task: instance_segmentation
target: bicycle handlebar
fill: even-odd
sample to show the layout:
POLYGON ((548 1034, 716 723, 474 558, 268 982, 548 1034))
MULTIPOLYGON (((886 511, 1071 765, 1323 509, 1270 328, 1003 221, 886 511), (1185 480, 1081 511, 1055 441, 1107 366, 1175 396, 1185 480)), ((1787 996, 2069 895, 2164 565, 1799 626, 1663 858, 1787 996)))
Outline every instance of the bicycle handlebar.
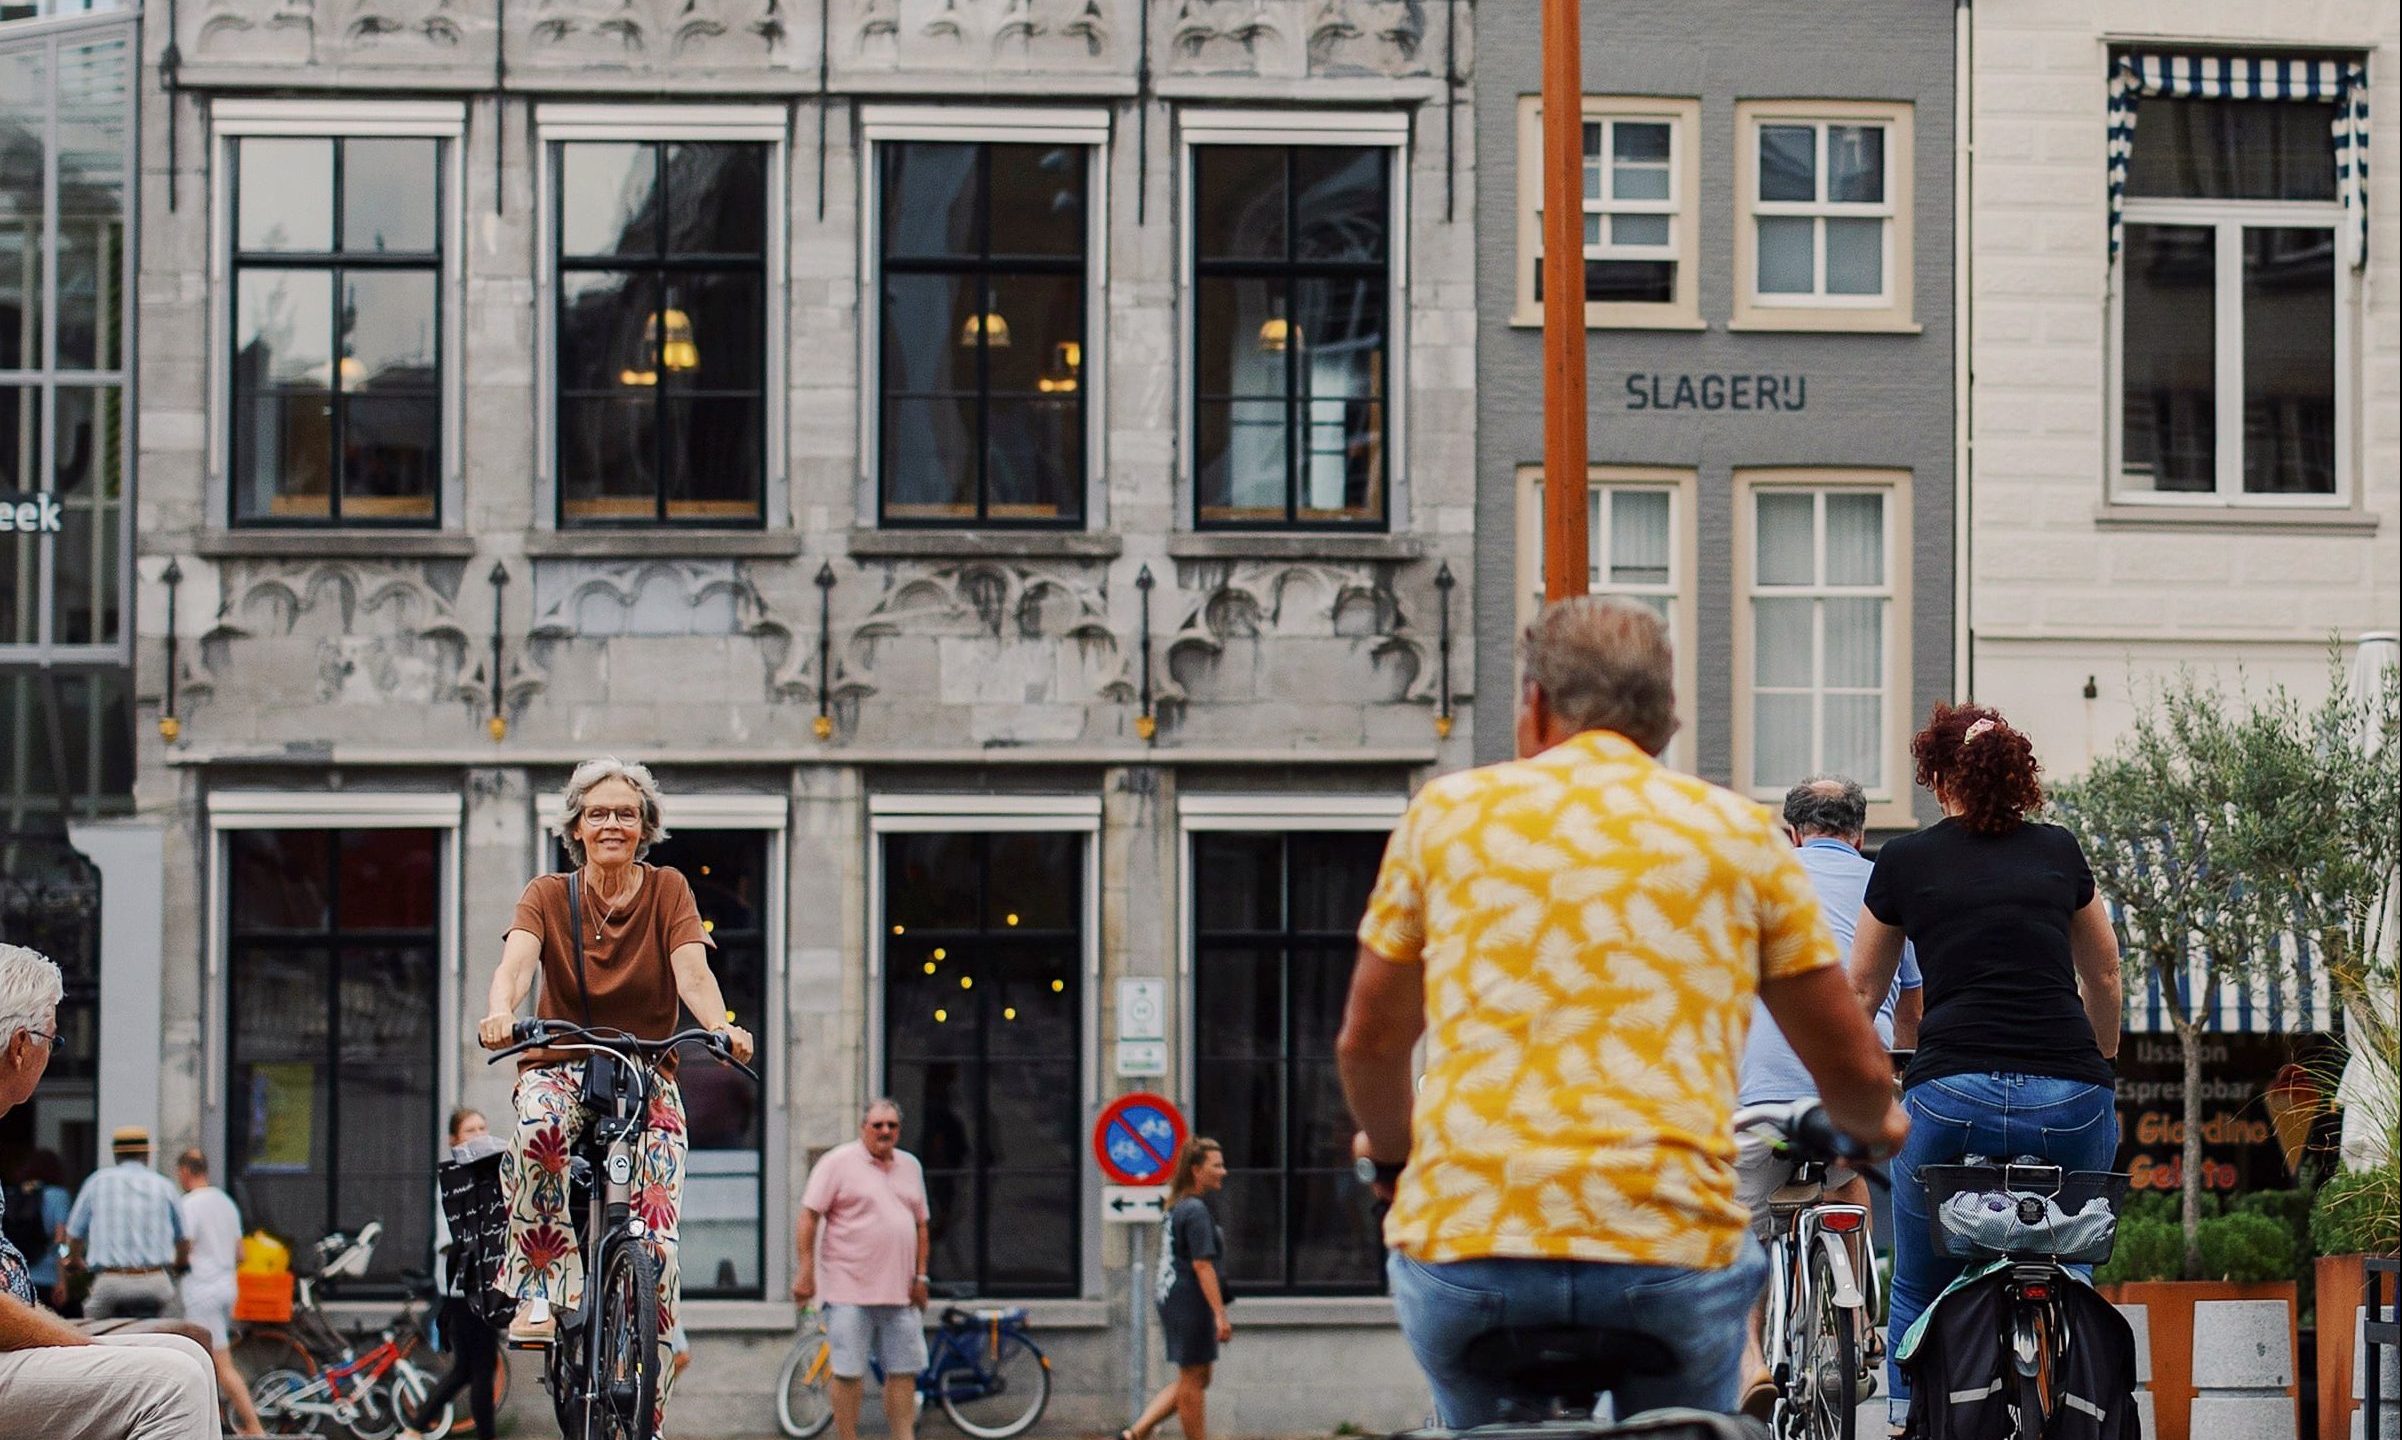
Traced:
POLYGON ((576 1042, 612 1051, 634 1062, 668 1054, 686 1043, 697 1043, 719 1060, 757 1082, 762 1078, 754 1068, 732 1057, 731 1043, 723 1033, 693 1026, 661 1040, 644 1040, 625 1031, 608 1027, 589 1027, 562 1020, 536 1018, 518 1021, 510 1028, 514 1043, 494 1052, 487 1060, 489 1064, 560 1041, 576 1042))
POLYGON ((1731 1128, 1737 1133, 1762 1130, 1774 1132, 1790 1152, 1802 1159, 1823 1163, 1840 1162, 1883 1185, 1886 1178, 1868 1162, 1872 1158, 1867 1148, 1837 1128, 1822 1106, 1813 1099, 1778 1104, 1741 1107, 1734 1115, 1731 1128))

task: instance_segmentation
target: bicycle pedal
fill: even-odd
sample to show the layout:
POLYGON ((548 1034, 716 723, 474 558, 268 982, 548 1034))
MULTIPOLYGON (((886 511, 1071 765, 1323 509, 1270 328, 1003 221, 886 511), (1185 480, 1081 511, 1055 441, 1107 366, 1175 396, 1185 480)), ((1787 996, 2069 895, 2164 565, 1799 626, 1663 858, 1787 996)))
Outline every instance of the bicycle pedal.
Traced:
POLYGON ((508 1350, 541 1352, 551 1350, 556 1344, 556 1336, 534 1337, 521 1337, 512 1335, 505 1338, 504 1348, 508 1350))

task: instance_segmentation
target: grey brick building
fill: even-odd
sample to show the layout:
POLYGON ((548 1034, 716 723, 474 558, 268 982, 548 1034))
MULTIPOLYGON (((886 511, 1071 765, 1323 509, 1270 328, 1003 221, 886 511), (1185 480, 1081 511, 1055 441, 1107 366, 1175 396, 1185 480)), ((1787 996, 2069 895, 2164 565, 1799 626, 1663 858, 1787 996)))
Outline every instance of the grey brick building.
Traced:
MULTIPOLYGON (((1593 586, 1660 606, 1676 636, 1684 725, 1669 760, 1766 800, 1816 770, 1849 771, 1869 786, 1875 827, 1913 824, 1906 739, 1931 702, 1953 692, 1954 415, 1953 262, 1954 8, 1927 0, 1882 0, 1833 13, 1729 3, 1587 7, 1582 28, 1593 586)), ((1483 248, 1479 256, 1478 759, 1506 754, 1515 688, 1511 636, 1540 596, 1539 495, 1543 413, 1539 285, 1539 7, 1520 4, 1481 11, 1477 94, 1483 248)))
POLYGON ((655 857, 694 877, 731 1003, 764 1040, 765 1094, 692 1073, 693 1153, 681 1251, 698 1365, 676 1434, 756 1433, 789 1326, 790 1231, 805 1168, 878 1092, 901 1096, 936 1198, 938 1294, 1027 1301, 1055 1359, 1057 1424, 1122 1424, 1127 1233, 1102 1221, 1085 1135, 1098 1106, 1126 1088, 1164 1089, 1231 1152, 1225 1211, 1246 1336, 1223 1365, 1216 1424, 1254 1433, 1408 1421, 1425 1410, 1394 1333, 1330 1057, 1354 921, 1386 829, 1417 779, 1472 755, 1476 155, 1469 6, 1404 0, 706 0, 678 5, 191 0, 144 17, 140 73, 134 787, 105 894, 151 907, 100 935, 155 1053, 100 1052, 170 1145, 203 1145, 256 1222, 298 1238, 381 1215, 385 1276, 422 1260, 436 1131, 450 1104, 507 1105, 471 1034, 519 887, 555 860, 542 830, 573 762, 612 752, 660 771, 674 834, 655 857))

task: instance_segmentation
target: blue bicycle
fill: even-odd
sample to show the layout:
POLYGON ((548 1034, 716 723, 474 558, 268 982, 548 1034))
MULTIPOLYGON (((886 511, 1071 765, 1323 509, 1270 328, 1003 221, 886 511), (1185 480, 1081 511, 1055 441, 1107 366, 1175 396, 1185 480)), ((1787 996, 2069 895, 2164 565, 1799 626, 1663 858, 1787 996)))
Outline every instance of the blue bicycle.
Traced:
MULTIPOLYGON (((929 1363, 915 1378, 919 1406, 937 1402, 957 1429, 978 1440, 1000 1440, 1021 1434, 1037 1423, 1047 1405, 1051 1383, 1049 1361, 1027 1332, 1024 1307, 969 1310, 946 1306, 929 1345, 929 1363)), ((795 1342, 784 1364, 777 1389, 778 1419, 784 1434, 798 1440, 816 1436, 832 1422, 830 1348, 822 1313, 813 1305, 804 1310, 795 1342)), ((870 1361, 874 1379, 880 1386, 885 1376, 880 1364, 870 1361)))

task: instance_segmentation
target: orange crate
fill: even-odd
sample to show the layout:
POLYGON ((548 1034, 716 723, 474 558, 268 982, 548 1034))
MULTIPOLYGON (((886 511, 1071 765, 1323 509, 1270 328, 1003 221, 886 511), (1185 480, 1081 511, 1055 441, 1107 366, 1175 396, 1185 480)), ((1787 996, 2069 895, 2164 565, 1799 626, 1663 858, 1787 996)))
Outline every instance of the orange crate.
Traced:
POLYGON ((237 1290, 232 1313, 234 1319, 247 1322, 287 1323, 293 1315, 294 1278, 289 1271, 266 1273, 239 1272, 236 1276, 237 1290))

